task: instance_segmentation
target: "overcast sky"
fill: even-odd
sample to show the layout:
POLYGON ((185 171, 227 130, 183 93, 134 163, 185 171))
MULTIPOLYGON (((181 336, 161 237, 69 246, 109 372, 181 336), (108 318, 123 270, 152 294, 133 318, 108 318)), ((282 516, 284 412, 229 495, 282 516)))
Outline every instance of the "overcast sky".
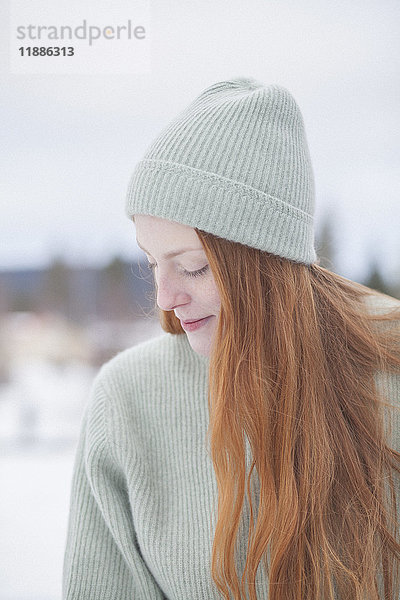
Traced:
POLYGON ((298 102, 304 118, 316 182, 316 228, 327 215, 335 223, 338 268, 344 276, 357 279, 364 275, 369 259, 376 258, 389 280, 400 280, 400 4, 397 0, 360 0, 327 2, 320 0, 247 0, 201 0, 152 0, 148 34, 151 40, 151 72, 139 75, 11 75, 8 70, 8 34, 7 3, 2 5, 0 84, 1 120, 1 172, 0 269, 44 265, 53 255, 63 255, 70 263, 103 264, 115 255, 137 260, 134 225, 124 215, 124 201, 130 174, 151 141, 170 120, 209 85, 234 76, 252 76, 267 84, 278 83, 290 90, 298 102))

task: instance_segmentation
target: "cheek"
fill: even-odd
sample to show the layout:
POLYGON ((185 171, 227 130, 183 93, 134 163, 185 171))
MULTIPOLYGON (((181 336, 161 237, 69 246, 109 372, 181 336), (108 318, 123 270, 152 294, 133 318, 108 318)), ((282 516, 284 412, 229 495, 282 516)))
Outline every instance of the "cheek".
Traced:
POLYGON ((217 288, 214 282, 212 282, 208 288, 206 296, 209 300, 209 304, 215 306, 219 308, 220 304, 220 296, 217 288))

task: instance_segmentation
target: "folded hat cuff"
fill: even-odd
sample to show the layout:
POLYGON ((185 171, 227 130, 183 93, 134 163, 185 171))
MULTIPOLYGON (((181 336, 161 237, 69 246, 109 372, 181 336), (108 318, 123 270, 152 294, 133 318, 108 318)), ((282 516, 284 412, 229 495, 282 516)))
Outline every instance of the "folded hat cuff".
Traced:
POLYGON ((135 214, 147 214, 163 218, 203 230, 223 238, 253 247, 299 262, 310 264, 316 261, 316 255, 313 244, 313 217, 297 208, 281 200, 252 187, 216 174, 173 162, 156 159, 144 159, 137 164, 131 177, 128 187, 125 212, 130 219, 135 214), (299 254, 300 248, 305 250, 299 254))

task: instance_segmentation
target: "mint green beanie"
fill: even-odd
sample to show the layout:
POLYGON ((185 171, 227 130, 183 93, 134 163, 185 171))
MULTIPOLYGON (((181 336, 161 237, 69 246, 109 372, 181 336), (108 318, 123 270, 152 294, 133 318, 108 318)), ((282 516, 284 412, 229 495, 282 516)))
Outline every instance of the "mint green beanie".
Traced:
POLYGON ((136 165, 128 186, 126 205, 126 213, 130 219, 136 214, 153 215, 203 230, 217 236, 303 263, 310 264, 315 261, 313 218, 315 199, 314 178, 302 115, 296 101, 287 89, 277 84, 265 86, 253 78, 239 77, 230 80, 218 82, 207 88, 197 97, 171 122, 151 144, 142 160, 136 165))

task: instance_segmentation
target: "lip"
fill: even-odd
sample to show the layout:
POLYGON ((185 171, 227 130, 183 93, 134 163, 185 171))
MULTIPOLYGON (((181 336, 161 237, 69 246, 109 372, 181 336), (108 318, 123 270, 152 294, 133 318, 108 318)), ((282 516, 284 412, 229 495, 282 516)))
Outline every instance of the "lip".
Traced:
POLYGON ((188 320, 180 319, 181 322, 186 324, 190 324, 196 322, 200 320, 203 320, 201 319, 192 319, 188 320))
POLYGON ((183 329, 186 331, 193 331, 198 329, 204 325, 211 319, 212 315, 209 316, 198 320, 192 321, 184 321, 180 319, 181 324, 183 329))

